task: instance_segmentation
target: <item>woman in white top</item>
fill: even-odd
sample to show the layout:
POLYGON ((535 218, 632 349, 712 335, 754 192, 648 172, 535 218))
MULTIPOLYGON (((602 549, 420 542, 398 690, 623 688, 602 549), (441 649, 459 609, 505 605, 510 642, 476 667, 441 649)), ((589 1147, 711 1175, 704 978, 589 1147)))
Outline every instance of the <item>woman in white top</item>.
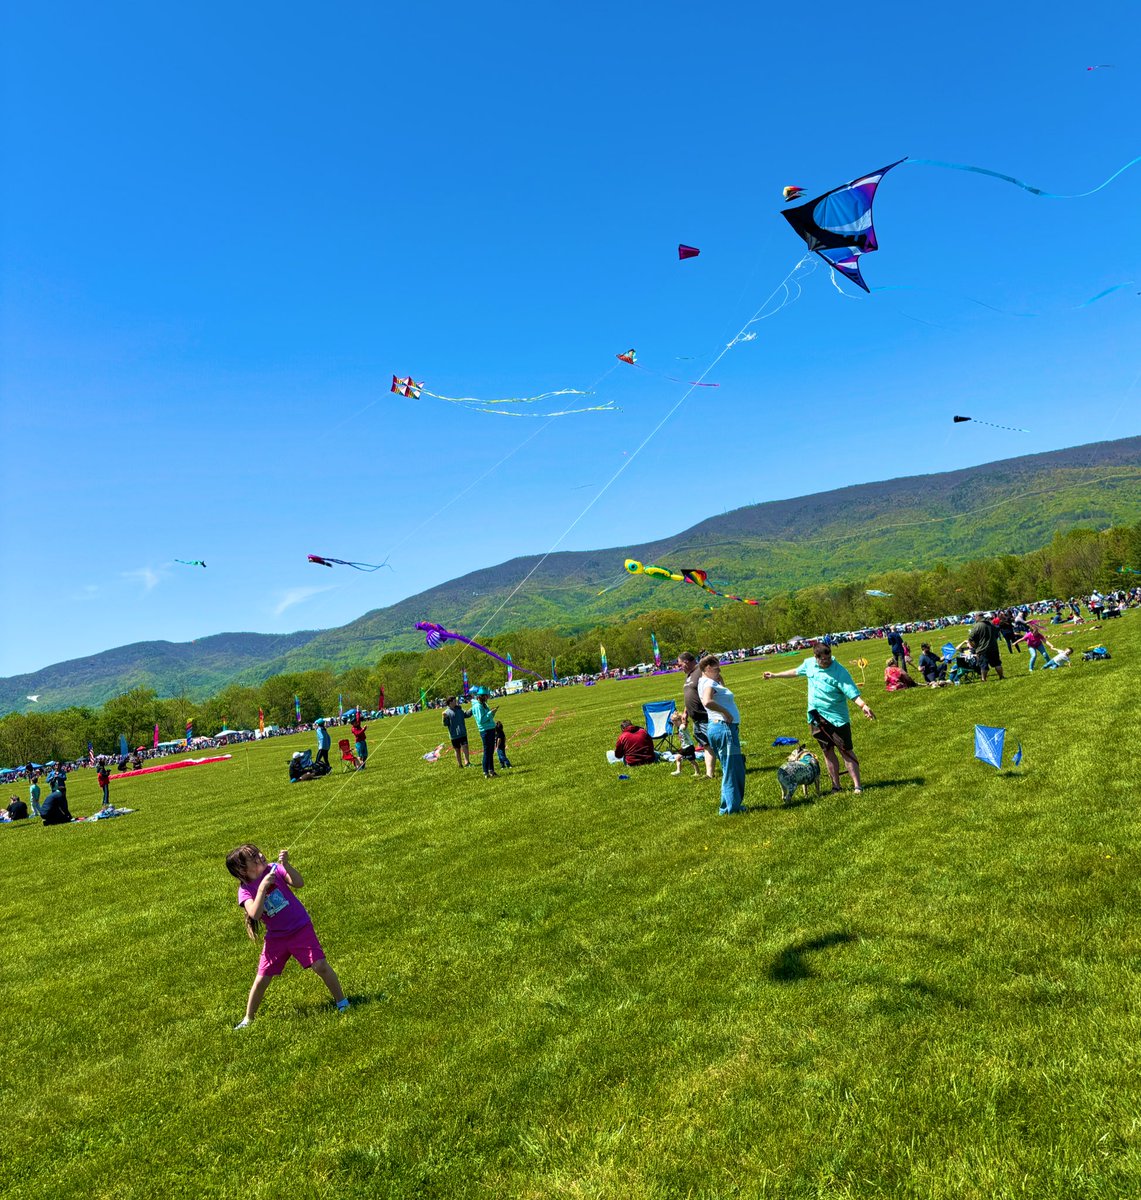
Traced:
POLYGON ((724 815, 742 812, 745 781, 744 759, 741 753, 739 733, 739 713, 733 694, 722 682, 720 664, 716 656, 708 655, 699 662, 701 677, 698 684, 698 694, 708 713, 708 735, 711 748, 720 760, 722 767, 722 783, 720 813, 724 815))

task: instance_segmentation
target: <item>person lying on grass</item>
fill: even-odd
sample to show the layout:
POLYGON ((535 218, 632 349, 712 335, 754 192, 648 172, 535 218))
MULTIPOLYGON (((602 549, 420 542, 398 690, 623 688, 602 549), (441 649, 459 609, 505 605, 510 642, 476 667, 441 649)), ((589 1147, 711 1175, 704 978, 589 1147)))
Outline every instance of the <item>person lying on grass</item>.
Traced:
POLYGON ((248 936, 256 941, 259 922, 265 927, 265 938, 254 982, 250 991, 244 1018, 235 1028, 245 1028, 253 1022, 271 979, 280 974, 291 956, 305 969, 312 968, 328 988, 339 1013, 349 1008, 338 977, 327 961, 309 915, 294 893, 304 882, 298 870, 290 864, 287 850, 280 851, 277 863, 270 864, 257 846, 244 843, 226 856, 226 869, 239 881, 238 902, 244 912, 248 936))

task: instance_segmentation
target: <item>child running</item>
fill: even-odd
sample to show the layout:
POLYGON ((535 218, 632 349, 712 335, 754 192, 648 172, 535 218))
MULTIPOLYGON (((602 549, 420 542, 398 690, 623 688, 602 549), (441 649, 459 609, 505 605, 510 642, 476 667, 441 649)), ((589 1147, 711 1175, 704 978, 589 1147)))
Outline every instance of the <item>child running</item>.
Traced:
POLYGON ((312 968, 328 988, 340 1013, 349 1007, 336 974, 327 962, 308 913, 293 892, 304 885, 298 869, 289 863, 287 850, 280 851, 277 863, 270 864, 257 846, 245 844, 230 852, 226 858, 227 869, 239 882, 238 901, 245 913, 247 932, 256 941, 258 921, 265 925, 265 938, 254 982, 249 993, 245 1016, 234 1029, 246 1028, 253 1022, 272 977, 280 974, 290 957, 296 958, 303 968, 312 968))

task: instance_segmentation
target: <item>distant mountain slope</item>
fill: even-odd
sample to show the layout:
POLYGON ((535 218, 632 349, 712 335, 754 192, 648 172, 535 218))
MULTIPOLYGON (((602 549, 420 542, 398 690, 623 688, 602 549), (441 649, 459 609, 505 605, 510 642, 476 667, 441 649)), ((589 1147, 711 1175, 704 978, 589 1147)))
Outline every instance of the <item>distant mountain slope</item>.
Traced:
POLYGON ((87 657, 56 664, 39 671, 0 680, 0 711, 58 708, 76 705, 98 705, 126 690, 141 686, 154 688, 161 697, 185 693, 192 696, 209 695, 236 674, 250 667, 257 667, 309 642, 315 636, 311 630, 284 635, 270 635, 253 633, 226 633, 204 637, 188 643, 157 641, 135 643, 87 657), (29 694, 43 697, 38 706, 25 701, 29 694))
POLYGON ((279 671, 367 664, 389 650, 422 647, 413 622, 424 617, 473 632, 547 626, 574 629, 663 607, 690 609, 709 599, 691 585, 657 584, 624 575, 623 559, 702 567, 740 594, 759 597, 820 582, 865 578, 880 571, 956 563, 1003 553, 1022 553, 1046 544, 1056 532, 1078 525, 1106 526, 1141 521, 1141 436, 1000 461, 957 471, 852 486, 799 498, 749 506, 707 519, 673 537, 639 545, 517 558, 449 581, 335 629, 286 635, 224 634, 187 644, 141 643, 0 681, 0 712, 27 708, 26 694, 42 694, 45 708, 77 703, 97 704, 129 687, 146 684, 163 695, 205 696, 232 682, 257 682, 279 671))

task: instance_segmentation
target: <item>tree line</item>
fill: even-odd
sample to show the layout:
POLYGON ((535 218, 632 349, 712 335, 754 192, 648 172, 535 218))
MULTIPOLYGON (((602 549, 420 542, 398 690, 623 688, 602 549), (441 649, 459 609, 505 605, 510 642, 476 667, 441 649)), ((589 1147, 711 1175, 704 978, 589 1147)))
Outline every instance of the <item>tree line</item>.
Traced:
MULTIPOLYGON (((888 571, 858 582, 829 583, 777 594, 756 607, 708 597, 709 604, 692 612, 665 608, 581 630, 523 629, 486 638, 487 645, 547 678, 553 661, 559 677, 599 672, 601 645, 605 645, 610 668, 623 668, 651 660, 651 630, 668 662, 682 650, 721 650, 782 642, 796 635, 810 636, 1005 606, 1038 598, 1062 598, 1130 586, 1141 577, 1119 573, 1119 568, 1141 564, 1141 524, 1103 530, 1073 529, 1056 535, 1048 546, 1022 555, 1010 554, 968 562, 956 568, 938 564, 926 570, 888 571), (887 599, 866 596, 868 587, 891 593, 887 599)), ((223 728, 257 728, 260 713, 266 724, 289 726, 295 722, 295 697, 299 698, 302 722, 336 714, 339 706, 378 709, 382 687, 387 707, 459 693, 465 668, 473 685, 500 686, 505 680, 505 667, 476 651, 450 642, 444 650, 385 653, 373 665, 277 674, 254 686, 231 685, 204 701, 185 695, 160 699, 152 688, 135 687, 97 707, 74 707, 56 711, 9 714, 0 721, 0 766, 18 766, 27 761, 74 760, 86 755, 89 742, 97 753, 116 753, 123 734, 131 747, 151 744, 156 724, 162 741, 184 738, 188 720, 196 735, 211 736, 223 728)))

